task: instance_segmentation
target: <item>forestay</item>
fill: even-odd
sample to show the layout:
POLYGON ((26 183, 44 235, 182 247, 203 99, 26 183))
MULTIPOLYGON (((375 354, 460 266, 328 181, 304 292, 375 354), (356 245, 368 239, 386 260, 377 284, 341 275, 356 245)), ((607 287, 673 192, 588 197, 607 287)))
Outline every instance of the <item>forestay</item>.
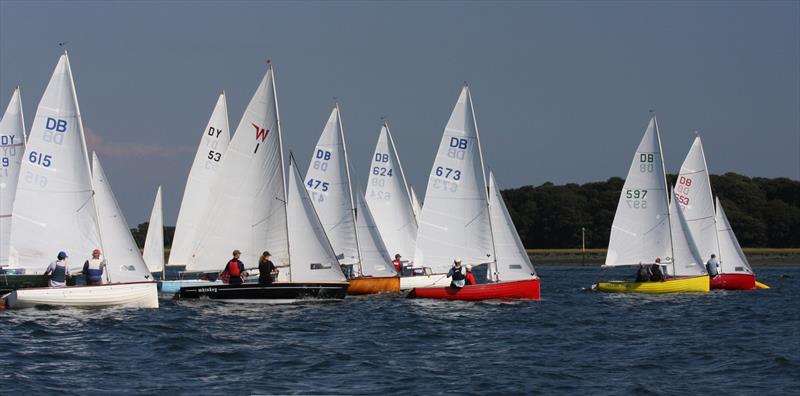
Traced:
POLYGON ((163 213, 162 204, 161 187, 159 185, 151 213, 143 251, 143 257, 148 269, 152 273, 164 271, 164 248, 163 225, 163 213))
POLYGON ((670 202, 671 237, 673 249, 672 257, 662 257, 662 264, 665 264, 669 275, 684 276, 696 276, 705 274, 706 270, 695 243, 690 232, 688 224, 681 210, 679 209, 675 199, 670 202))
POLYGON ((315 210, 310 196, 306 190, 293 158, 290 158, 288 188, 287 216, 288 220, 288 233, 290 241, 291 269, 290 281, 295 283, 302 282, 345 282, 346 279, 340 268, 338 261, 315 210))
POLYGON ((535 270, 517 232, 503 199, 499 188, 492 172, 489 171, 489 184, 490 188, 489 201, 490 215, 494 240, 497 277, 497 281, 509 281, 524 280, 536 278, 535 270))
POLYGON ((682 165, 676 183, 674 196, 682 210, 692 236, 697 244, 698 250, 702 259, 708 260, 711 254, 719 254, 719 247, 715 217, 714 202, 705 158, 701 140, 698 135, 694 141, 682 165))
POLYGON ((655 259, 671 256, 669 213, 661 145, 656 118, 652 117, 634 156, 622 190, 613 222, 605 265, 614 266, 635 265, 641 263, 653 263, 655 259))
POLYGON ((24 119, 19 86, 14 91, 4 114, 0 122, 0 266, 8 265, 12 209, 15 196, 21 163, 25 148, 25 130, 24 119))
POLYGON ((721 273, 735 273, 754 274, 754 273, 734 233, 726 215, 718 198, 716 199, 716 223, 718 232, 720 248, 719 260, 720 259, 721 273))
POLYGON ((169 265, 186 265, 197 243, 200 228, 206 213, 217 173, 228 146, 230 138, 226 99, 223 91, 219 96, 210 118, 203 132, 186 184, 176 224, 174 236, 170 251, 169 265))
POLYGON ((487 200, 487 192, 479 139, 469 90, 466 85, 462 90, 445 129, 428 181, 424 204, 421 211, 413 265, 430 267, 435 273, 447 272, 455 258, 461 258, 464 264, 476 265, 493 261, 493 250, 487 200))
POLYGON ((365 198, 385 245, 392 257, 396 254, 400 254, 404 259, 412 261, 415 248, 418 227, 414 208, 404 175, 388 125, 385 122, 381 129, 378 141, 372 159, 365 198))
POLYGON ((358 243, 355 228, 354 205, 352 197, 348 163, 345 143, 338 104, 332 111, 313 152, 310 164, 306 174, 305 187, 312 199, 320 220, 341 263, 352 264, 359 262, 358 243))
POLYGON ((226 152, 211 192, 213 198, 200 231, 201 235, 186 267, 187 271, 220 271, 229 259, 232 251, 238 248, 242 253, 241 260, 248 266, 255 266, 262 251, 269 250, 276 265, 280 266, 289 262, 286 226, 285 191, 277 101, 275 92, 273 68, 270 66, 247 107, 226 152))
MULTIPOLYGON (((107 265, 106 282, 117 283, 142 282, 153 279, 134 240, 129 227, 117 203, 109 182, 96 154, 93 154, 93 178, 96 194, 94 198, 96 202, 100 233, 102 237, 102 252, 107 265)), ((73 257, 90 257, 91 249, 84 252, 79 251, 73 252, 73 257)))
POLYGON ((60 251, 66 251, 72 257, 88 256, 100 243, 90 170, 79 109, 67 53, 61 56, 39 104, 20 168, 20 176, 13 206, 9 264, 21 267, 33 273, 41 273, 60 251))
POLYGON ((357 212, 357 223, 356 221, 358 235, 361 261, 360 269, 363 276, 395 276, 396 272, 391 264, 390 255, 385 245, 370 209, 363 198, 356 196, 357 212))

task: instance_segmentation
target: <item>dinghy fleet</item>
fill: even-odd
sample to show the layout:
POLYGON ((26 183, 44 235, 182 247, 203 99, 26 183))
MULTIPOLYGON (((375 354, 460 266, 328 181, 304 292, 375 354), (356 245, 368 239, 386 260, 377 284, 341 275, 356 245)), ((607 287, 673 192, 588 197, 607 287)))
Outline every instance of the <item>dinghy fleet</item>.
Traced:
MULTIPOLYGON (((180 298, 255 303, 283 303, 301 300, 342 300, 346 295, 405 292, 408 297, 453 300, 539 300, 541 282, 524 248, 501 195, 494 173, 486 169, 470 89, 465 83, 445 127, 429 177, 423 203, 406 180, 395 141, 387 122, 380 125, 376 147, 372 154, 366 186, 359 185, 350 163, 342 112, 338 103, 333 107, 312 154, 304 178, 292 154, 284 155, 274 69, 270 63, 234 133, 230 133, 225 92, 220 93, 201 138, 184 190, 169 258, 165 261, 161 188, 157 188, 143 252, 138 249, 96 153, 87 150, 80 110, 67 52, 60 57, 40 102, 30 132, 26 134, 19 87, 14 92, 0 124, 2 164, 0 171, 0 266, 6 290, 0 305, 10 308, 44 306, 124 306, 158 308, 159 293, 180 298), (105 270, 102 284, 46 288, 45 268, 61 251, 75 256, 66 271, 76 273, 84 254, 100 249, 105 270), (217 276, 234 250, 241 250, 241 261, 251 266, 268 256, 276 270, 259 278, 258 268, 246 268, 241 285, 225 283, 217 276), (478 283, 457 287, 464 274, 456 261, 480 273, 478 283), (177 268, 178 276, 168 280, 166 268, 177 268)), ((756 280, 719 202, 713 196, 701 140, 696 136, 673 188, 668 186, 657 122, 653 114, 635 154, 619 200, 604 267, 631 266, 665 273, 663 279, 599 282, 592 287, 597 291, 650 293, 707 292, 712 289, 744 290, 767 287, 756 280), (712 254, 719 263, 710 277, 705 263, 712 254)))

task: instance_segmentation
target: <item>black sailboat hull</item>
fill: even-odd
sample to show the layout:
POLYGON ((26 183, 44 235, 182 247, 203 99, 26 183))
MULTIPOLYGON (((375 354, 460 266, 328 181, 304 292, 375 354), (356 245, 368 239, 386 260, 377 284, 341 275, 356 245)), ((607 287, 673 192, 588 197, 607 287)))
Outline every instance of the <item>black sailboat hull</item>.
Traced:
POLYGON ((231 302, 256 303, 271 303, 292 302, 300 300, 341 300, 346 298, 348 283, 274 283, 270 285, 251 284, 235 285, 214 285, 182 287, 176 297, 183 299, 210 299, 231 302))

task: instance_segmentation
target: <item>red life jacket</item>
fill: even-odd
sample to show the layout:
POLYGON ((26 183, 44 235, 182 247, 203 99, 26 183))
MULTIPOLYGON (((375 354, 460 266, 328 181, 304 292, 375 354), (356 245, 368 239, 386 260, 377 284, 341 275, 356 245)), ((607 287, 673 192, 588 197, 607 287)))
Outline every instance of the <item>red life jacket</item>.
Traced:
POLYGON ((237 260, 234 259, 228 262, 228 272, 231 277, 240 277, 241 273, 237 260))
POLYGON ((396 271, 400 272, 402 268, 402 264, 401 260, 397 259, 396 259, 392 261, 396 271))

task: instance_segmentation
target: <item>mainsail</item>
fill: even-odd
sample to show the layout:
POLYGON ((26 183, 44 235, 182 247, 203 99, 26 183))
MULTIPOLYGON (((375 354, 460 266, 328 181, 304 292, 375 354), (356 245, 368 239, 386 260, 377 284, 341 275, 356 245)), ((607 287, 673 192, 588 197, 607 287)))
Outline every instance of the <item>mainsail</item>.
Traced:
POLYGON ((0 266, 8 265, 12 209, 18 181, 21 163, 25 147, 25 133, 24 118, 19 87, 16 87, 4 115, 0 121, 0 266))
POLYGON ((653 116, 635 153, 626 179, 620 197, 612 226, 605 266, 614 266, 635 265, 641 263, 653 263, 657 257, 662 259, 673 256, 670 235, 670 222, 662 151, 656 118, 653 116))
POLYGON ((443 133, 440 145, 428 181, 424 204, 420 213, 418 233, 413 265, 429 267, 436 273, 447 272, 455 258, 461 258, 464 264, 477 265, 494 261, 494 252, 487 200, 487 193, 483 163, 478 132, 468 86, 464 86, 443 133))
POLYGON ((164 246, 163 223, 163 213, 162 204, 161 187, 159 185, 151 213, 146 237, 143 252, 143 257, 148 268, 151 273, 160 272, 164 271, 164 246))
POLYGON ((221 92, 210 118, 204 130, 188 177, 176 223, 175 233, 170 251, 169 265, 184 265, 188 262, 197 241, 209 203, 210 191, 214 187, 215 177, 221 164, 230 140, 229 127, 225 92, 221 92))
POLYGON ((388 125, 385 122, 380 131, 379 138, 372 159, 365 197, 365 199, 388 251, 392 257, 396 254, 400 254, 406 260, 413 261, 413 257, 418 228, 414 206, 388 125))
POLYGON ((65 52, 60 58, 41 100, 35 116, 20 170, 20 175, 12 212, 12 226, 10 248, 10 264, 21 267, 32 273, 41 273, 60 251, 66 251, 72 257, 78 258, 91 253, 93 249, 101 246, 91 176, 80 113, 68 57, 65 52))
POLYGON ((697 135, 681 167, 674 190, 674 197, 682 211, 692 236, 696 242, 700 256, 703 260, 708 260, 711 254, 720 255, 714 204, 707 166, 701 139, 697 135))
POLYGON ((213 187, 210 192, 212 196, 200 233, 200 237, 186 266, 187 271, 216 271, 221 269, 230 257, 231 252, 236 248, 242 252, 241 260, 248 266, 255 266, 262 251, 269 250, 275 263, 279 267, 289 262, 288 241, 286 233, 286 221, 285 194, 278 112, 273 70, 270 66, 247 107, 225 154, 213 187))
POLYGON ((316 211, 340 262, 344 264, 355 264, 360 262, 355 224, 354 205, 352 194, 347 153, 338 104, 332 111, 315 148, 306 174, 305 183, 306 188, 313 201, 316 211))

